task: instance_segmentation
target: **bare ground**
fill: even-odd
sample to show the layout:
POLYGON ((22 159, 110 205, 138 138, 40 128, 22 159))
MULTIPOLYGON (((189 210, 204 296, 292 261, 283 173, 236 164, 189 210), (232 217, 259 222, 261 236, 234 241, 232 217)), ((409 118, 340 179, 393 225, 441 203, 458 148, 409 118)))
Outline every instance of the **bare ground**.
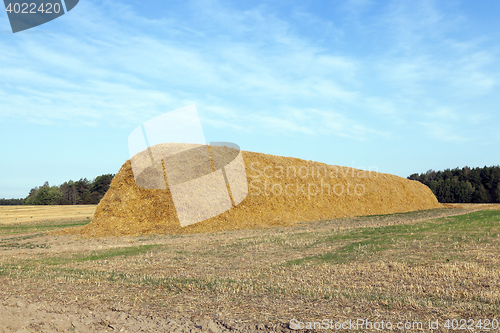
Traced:
POLYGON ((53 223, 1 224, 0 237, 0 332, 253 332, 289 332, 292 318, 304 322, 331 319, 336 322, 366 318, 396 322, 442 320, 455 318, 500 319, 499 222, 487 216, 471 215, 470 221, 485 220, 482 233, 467 229, 467 217, 457 225, 452 216, 500 208, 500 205, 449 205, 446 209, 305 223, 291 227, 176 236, 164 235, 86 239, 68 235, 55 235, 45 230, 61 227, 53 223))

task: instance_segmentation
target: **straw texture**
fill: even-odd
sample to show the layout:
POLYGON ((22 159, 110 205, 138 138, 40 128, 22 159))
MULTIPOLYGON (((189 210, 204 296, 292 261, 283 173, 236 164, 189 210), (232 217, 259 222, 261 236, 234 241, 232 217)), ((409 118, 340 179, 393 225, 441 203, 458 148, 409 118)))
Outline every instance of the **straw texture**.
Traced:
MULTIPOLYGON (((164 189, 147 189, 139 187, 135 181, 130 160, 125 162, 113 180, 108 191, 97 207, 93 221, 79 231, 84 235, 90 237, 149 234, 158 233, 179 234, 266 227, 291 225, 295 223, 364 215, 385 214, 437 208, 441 207, 436 198, 428 187, 418 182, 392 175, 324 164, 318 162, 251 152, 241 151, 246 170, 247 183, 231 189, 235 193, 242 193, 248 189, 248 194, 244 200, 233 208, 221 214, 200 222, 181 228, 169 186, 164 189)), ((224 154, 223 148, 211 146, 213 153, 224 154)), ((235 153, 228 150, 226 153, 230 155, 235 153)), ((206 187, 203 191, 211 191, 206 187)))

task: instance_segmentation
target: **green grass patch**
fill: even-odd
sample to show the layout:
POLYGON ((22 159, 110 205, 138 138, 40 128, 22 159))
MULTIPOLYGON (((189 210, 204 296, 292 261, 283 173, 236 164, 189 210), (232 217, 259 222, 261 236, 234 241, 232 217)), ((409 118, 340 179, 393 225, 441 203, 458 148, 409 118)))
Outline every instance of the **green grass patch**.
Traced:
POLYGON ((0 240, 0 249, 25 249, 46 248, 50 248, 50 245, 46 243, 21 242, 22 241, 35 238, 43 235, 43 233, 39 233, 37 234, 33 234, 22 236, 5 238, 0 240))
POLYGON ((125 257, 134 256, 150 252, 157 251, 164 247, 164 245, 141 245, 139 246, 127 247, 123 247, 105 250, 98 251, 94 251, 86 254, 74 254, 69 257, 54 257, 44 258, 36 261, 48 265, 57 265, 74 262, 81 262, 90 261, 105 260, 110 259, 116 257, 125 257))
POLYGON ((391 250, 402 253, 412 248, 418 248, 421 256, 426 254, 425 249, 432 246, 433 250, 438 249, 438 253, 434 252, 432 258, 435 260, 455 258, 459 258, 454 250, 463 246, 470 246, 477 244, 497 243, 500 238, 500 211, 479 211, 463 215, 435 219, 417 223, 378 227, 361 228, 335 233, 325 237, 318 237, 315 245, 322 243, 339 245, 336 250, 318 255, 310 256, 299 259, 287 261, 284 265, 296 265, 308 262, 318 263, 323 262, 338 264, 362 259, 367 260, 378 256, 386 250, 391 250))
MULTIPOLYGON (((164 245, 141 245, 132 247, 125 247, 79 254, 75 254, 68 256, 50 257, 37 259, 33 259, 17 261, 13 261, 9 263, 0 264, 0 276, 26 275, 30 276, 37 275, 47 277, 56 277, 64 275, 73 269, 57 266, 76 262, 95 261, 111 259, 117 257, 125 257, 134 256, 151 252, 158 251, 165 247, 164 245)), ((96 274, 94 273, 81 273, 84 274, 96 274)), ((78 271, 84 272, 85 270, 78 271)))
POLYGON ((6 243, 0 244, 0 248, 5 249, 26 249, 45 248, 50 248, 50 245, 46 243, 41 243, 39 244, 30 242, 24 243, 13 242, 9 243, 6 243))

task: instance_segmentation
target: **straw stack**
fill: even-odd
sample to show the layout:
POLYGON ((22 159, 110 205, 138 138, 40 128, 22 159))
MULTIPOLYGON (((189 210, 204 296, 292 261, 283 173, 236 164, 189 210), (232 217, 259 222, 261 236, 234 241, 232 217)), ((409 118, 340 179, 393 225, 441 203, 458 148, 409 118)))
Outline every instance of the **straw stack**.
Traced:
MULTIPOLYGON (((388 174, 336 166, 293 158, 241 151, 246 169, 247 182, 242 189, 234 189, 248 192, 246 198, 232 209, 198 223, 181 228, 172 196, 168 186, 164 189, 146 189, 136 184, 130 160, 125 163, 112 182, 110 188, 98 206, 91 223, 81 229, 83 235, 91 237, 164 233, 173 234, 192 233, 292 225, 297 222, 314 221, 354 216, 397 213, 442 207, 430 189, 419 182, 388 174)), ((210 191, 210 187, 202 190, 210 191)))

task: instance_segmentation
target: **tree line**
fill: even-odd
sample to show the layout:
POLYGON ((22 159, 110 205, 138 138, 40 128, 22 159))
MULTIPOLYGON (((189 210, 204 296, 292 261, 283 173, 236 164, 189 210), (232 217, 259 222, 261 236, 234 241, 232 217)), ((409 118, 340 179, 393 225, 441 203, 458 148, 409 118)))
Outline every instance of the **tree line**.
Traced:
POLYGON ((419 174, 415 173, 407 178, 411 180, 416 180, 428 186, 435 195, 439 202, 446 203, 500 203, 500 166, 496 166, 479 168, 470 168, 467 165, 463 168, 447 169, 443 171, 439 171, 429 170, 425 173, 419 174))
POLYGON ((0 205, 71 205, 98 204, 108 190, 115 174, 107 174, 96 177, 92 182, 86 178, 75 181, 70 180, 58 186, 50 186, 47 181, 41 186, 32 188, 26 198, 22 199, 0 199, 0 205))
MULTIPOLYGON (((500 203, 500 166, 477 168, 470 168, 466 166, 462 168, 448 169, 441 171, 429 170, 425 173, 409 175, 408 179, 419 181, 429 187, 440 202, 445 203, 500 203)), ((107 191, 115 174, 107 174, 96 177, 92 182, 85 178, 75 181, 70 180, 58 186, 50 186, 48 182, 39 187, 32 188, 25 199, 0 199, 0 205, 69 205, 98 204, 107 191)))
POLYGON ((0 206, 13 205, 22 205, 24 201, 24 199, 7 199, 4 198, 0 199, 0 206))

